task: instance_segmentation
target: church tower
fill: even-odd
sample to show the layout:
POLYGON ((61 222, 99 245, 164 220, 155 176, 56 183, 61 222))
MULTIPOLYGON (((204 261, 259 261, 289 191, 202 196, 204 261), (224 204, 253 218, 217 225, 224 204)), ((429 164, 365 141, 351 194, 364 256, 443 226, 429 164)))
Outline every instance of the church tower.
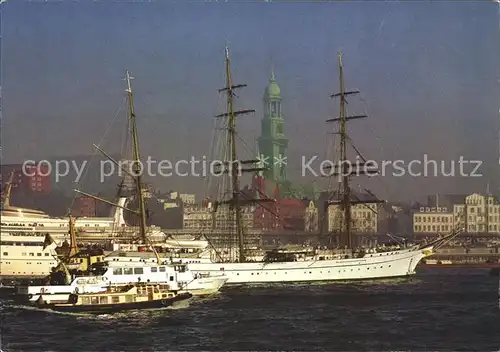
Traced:
POLYGON ((263 165, 268 170, 264 171, 264 179, 273 181, 279 184, 285 183, 287 180, 286 168, 287 170, 287 156, 288 140, 284 134, 284 122, 282 106, 282 101, 280 89, 275 79, 274 70, 272 70, 269 83, 265 90, 263 99, 264 107, 264 115, 261 121, 261 134, 258 140, 259 152, 261 153, 259 157, 263 165))

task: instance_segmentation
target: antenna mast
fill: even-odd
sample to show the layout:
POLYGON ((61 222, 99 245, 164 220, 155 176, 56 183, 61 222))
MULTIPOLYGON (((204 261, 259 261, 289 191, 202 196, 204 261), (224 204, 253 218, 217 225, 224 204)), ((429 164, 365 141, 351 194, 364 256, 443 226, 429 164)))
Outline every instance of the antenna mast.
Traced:
POLYGON ((146 221, 144 198, 142 187, 141 177, 142 171, 140 159, 136 121, 136 117, 134 109, 133 96, 131 85, 131 80, 134 78, 130 76, 128 69, 126 72, 127 89, 125 90, 128 94, 129 115, 131 127, 133 150, 134 165, 133 166, 134 169, 133 174, 136 179, 136 184, 139 200, 140 231, 141 237, 144 244, 148 244, 146 233, 147 226, 146 221))

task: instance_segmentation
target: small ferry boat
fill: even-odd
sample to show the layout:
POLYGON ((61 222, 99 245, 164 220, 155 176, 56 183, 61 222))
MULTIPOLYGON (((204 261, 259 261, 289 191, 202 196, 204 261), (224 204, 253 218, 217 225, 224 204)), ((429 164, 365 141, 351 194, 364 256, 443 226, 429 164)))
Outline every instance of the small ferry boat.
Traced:
POLYGON ((189 299, 193 295, 187 292, 181 293, 171 290, 170 286, 166 284, 137 284, 124 286, 108 288, 105 292, 97 293, 71 294, 66 303, 46 303, 41 295, 36 306, 42 308, 47 308, 56 311, 63 312, 102 314, 116 313, 129 310, 148 309, 168 307, 177 302, 189 299))

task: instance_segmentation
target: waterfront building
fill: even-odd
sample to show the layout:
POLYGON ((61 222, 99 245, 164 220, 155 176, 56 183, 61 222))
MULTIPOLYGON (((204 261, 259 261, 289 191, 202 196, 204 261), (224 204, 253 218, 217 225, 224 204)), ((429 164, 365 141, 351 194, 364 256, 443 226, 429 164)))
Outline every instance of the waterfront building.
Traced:
POLYGON ((310 232, 317 232, 318 230, 319 220, 318 213, 318 209, 314 203, 314 201, 309 201, 309 203, 306 209, 305 210, 305 231, 310 232))
POLYGON ((97 217, 97 203, 98 201, 94 198, 87 196, 82 195, 76 198, 75 199, 72 211, 72 215, 78 217, 97 217))
POLYGON ((379 235, 385 236, 388 234, 394 234, 398 236, 407 237, 413 233, 413 210, 409 204, 388 202, 381 205, 378 212, 378 231, 379 235))
MULTIPOLYGON (((351 204, 351 219, 353 220, 352 229, 353 233, 362 233, 373 234, 377 233, 378 219, 378 204, 370 203, 351 204)), ((331 204, 328 208, 328 232, 340 232, 342 228, 343 210, 341 205, 335 204, 331 204)))
POLYGON ((13 188, 16 189, 22 188, 25 193, 46 194, 50 193, 52 187, 51 172, 48 164, 44 163, 35 163, 30 165, 25 165, 23 171, 23 164, 10 164, 1 166, 1 176, 0 180, 3 185, 9 178, 11 173, 14 172, 13 183, 13 188))
MULTIPOLYGON (((207 229, 234 230, 235 226, 234 212, 233 212, 227 207, 219 207, 216 212, 212 211, 211 203, 207 206, 185 206, 183 216, 183 228, 186 229, 200 230, 207 229)), ((247 229, 253 228, 253 209, 249 207, 244 207, 242 210, 242 226, 247 229)))
POLYGON ((175 192, 171 192, 170 195, 170 199, 173 200, 178 200, 182 203, 188 205, 194 205, 196 202, 196 198, 195 194, 191 194, 175 192))
POLYGON ((491 195, 483 195, 475 193, 465 197, 465 201, 461 204, 454 204, 452 208, 442 207, 421 207, 418 211, 413 214, 414 234, 437 234, 449 232, 458 227, 464 227, 467 233, 500 234, 500 203, 491 195))
POLYGON ((189 207, 184 207, 183 218, 183 228, 186 229, 200 230, 205 229, 212 229, 212 224, 213 218, 209 208, 200 206, 193 206, 189 207))
POLYGON ((449 210, 447 207, 421 207, 418 212, 413 213, 414 233, 428 233, 443 234, 448 233, 453 230, 454 226, 454 212, 449 210))

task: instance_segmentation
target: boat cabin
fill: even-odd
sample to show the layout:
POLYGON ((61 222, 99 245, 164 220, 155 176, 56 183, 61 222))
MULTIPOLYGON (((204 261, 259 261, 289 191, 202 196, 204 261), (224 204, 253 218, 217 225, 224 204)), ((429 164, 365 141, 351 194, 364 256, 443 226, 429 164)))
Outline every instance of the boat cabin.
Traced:
POLYGON ((99 263, 104 261, 104 255, 101 250, 101 252, 88 250, 84 250, 79 252, 70 258, 68 263, 66 265, 68 269, 77 274, 82 274, 80 273, 88 272, 92 265, 99 263))
POLYGON ((103 276, 104 279, 111 284, 116 285, 121 285, 133 283, 167 283, 172 287, 177 287, 179 279, 178 274, 190 273, 187 268, 181 265, 172 266, 170 265, 160 265, 152 263, 134 262, 119 262, 109 261, 111 262, 98 263, 99 265, 93 267, 93 275, 103 276))
POLYGON ((170 286, 166 284, 159 284, 157 285, 144 285, 128 286, 122 289, 118 288, 114 289, 113 288, 106 292, 75 295, 72 297, 76 297, 76 302, 71 304, 82 305, 93 305, 116 304, 150 301, 171 298, 175 296, 174 292, 170 291, 170 286))

